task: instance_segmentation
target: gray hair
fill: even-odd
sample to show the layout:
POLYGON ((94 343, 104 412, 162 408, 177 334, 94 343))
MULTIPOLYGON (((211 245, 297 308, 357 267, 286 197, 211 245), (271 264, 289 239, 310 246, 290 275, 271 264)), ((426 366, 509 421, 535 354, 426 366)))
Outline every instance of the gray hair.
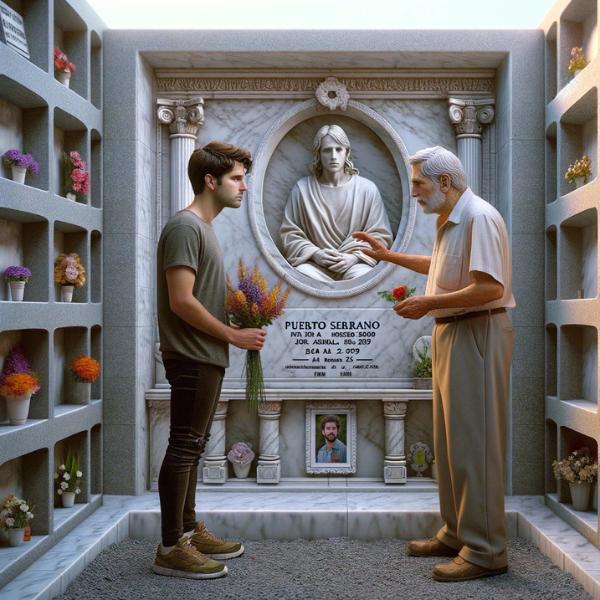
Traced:
POLYGON ((343 129, 337 125, 326 125, 319 129, 315 137, 313 144, 313 160, 309 168, 310 172, 317 178, 321 176, 323 169, 320 153, 323 138, 328 135, 334 139, 338 143, 347 150, 346 159, 344 165, 344 172, 349 175, 358 174, 359 170, 355 167, 350 159, 351 152, 349 139, 343 129))
POLYGON ((423 175, 432 180, 438 181, 441 175, 446 174, 450 177, 451 183, 451 187, 459 191, 464 189, 467 184, 467 176, 461 162, 455 154, 439 146, 428 148, 419 151, 409 158, 408 162, 411 166, 419 164, 423 175))

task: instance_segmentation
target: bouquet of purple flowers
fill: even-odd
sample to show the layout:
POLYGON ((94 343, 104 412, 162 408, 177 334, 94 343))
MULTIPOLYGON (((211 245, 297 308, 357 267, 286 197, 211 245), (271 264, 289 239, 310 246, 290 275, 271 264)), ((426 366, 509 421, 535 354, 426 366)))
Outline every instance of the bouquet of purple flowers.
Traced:
POLYGON ((254 459, 255 455, 251 449, 253 445, 250 443, 239 442, 232 445, 232 449, 228 453, 227 457, 230 462, 243 466, 249 463, 254 459))
POLYGON ((27 175, 35 177, 39 172, 39 166, 33 157, 29 154, 22 154, 16 149, 9 149, 3 156, 4 165, 8 167, 17 166, 26 168, 27 175))
POLYGON ((20 281, 27 282, 29 278, 32 274, 30 270, 24 267, 18 266, 10 266, 5 269, 4 274, 4 281, 7 282, 16 281, 20 281))

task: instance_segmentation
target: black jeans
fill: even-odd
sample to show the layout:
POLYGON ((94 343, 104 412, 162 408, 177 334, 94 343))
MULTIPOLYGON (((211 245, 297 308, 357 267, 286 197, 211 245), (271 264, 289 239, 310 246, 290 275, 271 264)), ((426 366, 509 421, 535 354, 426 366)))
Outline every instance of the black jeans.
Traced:
POLYGON ((164 363, 167 378, 171 386, 170 434, 165 457, 161 467, 158 484, 161 509, 162 546, 174 546, 184 533, 196 527, 195 497, 199 462, 210 434, 210 430, 219 399, 225 368, 209 364, 166 359, 164 363))

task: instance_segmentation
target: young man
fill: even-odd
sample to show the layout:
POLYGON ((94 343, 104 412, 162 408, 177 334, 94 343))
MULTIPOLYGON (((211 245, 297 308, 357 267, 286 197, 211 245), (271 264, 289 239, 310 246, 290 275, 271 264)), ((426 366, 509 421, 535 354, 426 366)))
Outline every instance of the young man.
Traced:
POLYGON ((508 233, 500 213, 466 186, 467 177, 459 158, 439 146, 417 152, 410 158, 412 194, 425 213, 438 213, 436 238, 432 256, 405 255, 389 251, 369 234, 355 233, 357 239, 368 242, 372 249, 363 251, 377 260, 385 260, 429 276, 425 295, 412 297, 394 306, 395 313, 404 318, 419 319, 428 314, 435 317, 432 339, 434 443, 436 458, 441 515, 445 524, 431 540, 409 542, 409 555, 454 557, 452 561, 435 567, 432 574, 438 581, 463 581, 502 574, 507 571, 506 537, 504 509, 504 463, 506 451, 508 391, 514 330, 506 309, 516 307, 511 288, 512 274, 508 233))
POLYGON ((326 442, 319 450, 317 454, 317 462, 330 463, 346 463, 347 459, 347 448, 338 438, 341 427, 339 416, 331 414, 324 417, 321 422, 321 430, 326 442))
POLYGON ((192 204, 174 215, 164 227, 158 246, 157 271, 158 320, 162 355, 168 381, 171 385, 171 414, 169 443, 159 476, 159 493, 161 506, 162 542, 158 547, 153 572, 163 575, 200 579, 221 577, 227 573, 227 567, 214 559, 233 558, 244 553, 241 544, 227 543, 209 533, 202 522, 196 523, 195 500, 198 463, 209 437, 211 425, 218 403, 225 369, 228 365, 228 344, 247 350, 262 350, 266 333, 259 329, 235 329, 229 326, 224 306, 226 290, 224 269, 219 246, 211 223, 224 208, 239 208, 246 188, 243 176, 250 171, 252 163, 249 152, 226 143, 212 142, 204 147, 193 152, 188 165, 188 173, 195 195, 192 204))

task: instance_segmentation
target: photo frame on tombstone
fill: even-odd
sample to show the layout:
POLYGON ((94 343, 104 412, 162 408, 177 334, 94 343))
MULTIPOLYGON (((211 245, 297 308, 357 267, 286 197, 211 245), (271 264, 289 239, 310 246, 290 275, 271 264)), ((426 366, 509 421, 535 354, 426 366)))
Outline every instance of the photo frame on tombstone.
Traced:
POLYGON ((356 405, 348 402, 316 402, 307 404, 306 411, 306 472, 313 474, 348 474, 356 472, 356 405))

